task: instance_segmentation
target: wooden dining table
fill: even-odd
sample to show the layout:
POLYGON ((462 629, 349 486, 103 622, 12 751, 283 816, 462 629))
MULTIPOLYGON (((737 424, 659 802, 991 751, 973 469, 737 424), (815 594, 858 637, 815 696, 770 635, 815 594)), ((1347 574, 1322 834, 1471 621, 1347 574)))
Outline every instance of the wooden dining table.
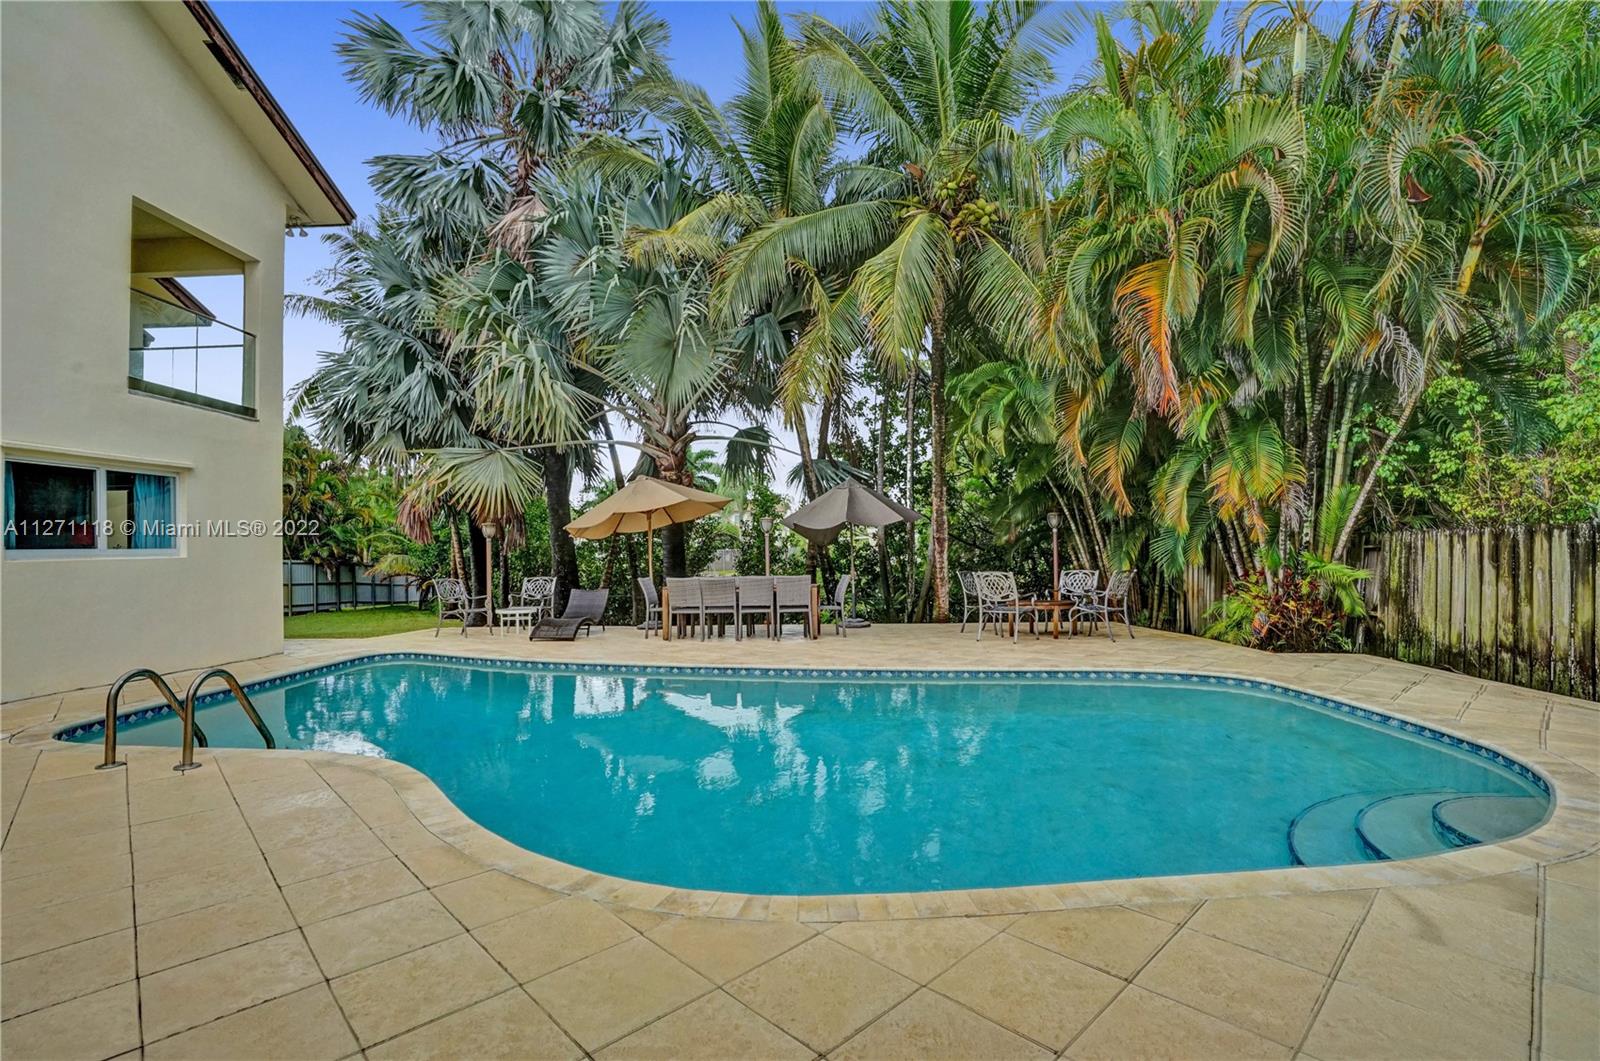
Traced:
MULTIPOLYGON (((820 638, 820 588, 814 582, 811 587, 806 635, 812 639, 820 638)), ((670 595, 667 586, 663 585, 660 594, 660 629, 662 640, 668 641, 672 640, 670 613, 670 595)), ((776 593, 774 589, 774 606, 776 601, 776 593)))

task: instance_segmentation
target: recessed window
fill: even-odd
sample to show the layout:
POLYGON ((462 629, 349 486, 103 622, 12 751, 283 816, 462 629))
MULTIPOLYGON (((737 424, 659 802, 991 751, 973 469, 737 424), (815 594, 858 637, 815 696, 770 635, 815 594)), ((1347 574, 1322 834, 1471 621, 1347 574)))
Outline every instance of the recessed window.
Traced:
POLYGON ((86 554, 133 551, 176 551, 177 479, 172 475, 95 467, 8 460, 4 464, 4 548, 8 554, 86 554))
POLYGON ((245 263, 176 220, 136 205, 133 216, 128 383, 132 391, 243 416, 255 416, 255 336, 244 328, 245 263))

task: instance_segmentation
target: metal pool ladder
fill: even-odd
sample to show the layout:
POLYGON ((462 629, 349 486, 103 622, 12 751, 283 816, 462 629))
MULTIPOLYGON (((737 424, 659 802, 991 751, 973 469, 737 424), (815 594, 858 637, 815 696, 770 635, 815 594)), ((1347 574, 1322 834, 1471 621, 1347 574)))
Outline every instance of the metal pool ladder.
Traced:
POLYGON ((181 761, 173 769, 184 773, 204 765, 194 761, 193 752, 196 741, 202 747, 208 747, 208 740, 194 719, 201 686, 214 677, 221 677, 227 684, 235 699, 263 739, 266 748, 275 749, 277 744, 235 676, 220 666, 201 673, 191 683, 182 704, 162 675, 150 668, 136 668, 119 677, 108 690, 106 705, 104 760, 96 769, 103 770, 127 765, 116 759, 116 711, 122 690, 127 684, 140 679, 148 679, 156 686, 169 706, 179 718, 182 725, 181 761))

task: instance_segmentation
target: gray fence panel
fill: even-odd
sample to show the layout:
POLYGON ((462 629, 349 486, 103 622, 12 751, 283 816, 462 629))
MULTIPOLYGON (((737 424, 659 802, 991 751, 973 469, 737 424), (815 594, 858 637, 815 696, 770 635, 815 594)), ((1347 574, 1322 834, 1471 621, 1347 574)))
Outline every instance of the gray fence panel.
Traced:
POLYGON ((284 614, 299 614, 345 608, 395 604, 414 604, 420 599, 420 584, 413 578, 382 579, 373 577, 367 567, 345 564, 331 574, 314 564, 303 561, 283 561, 284 614))

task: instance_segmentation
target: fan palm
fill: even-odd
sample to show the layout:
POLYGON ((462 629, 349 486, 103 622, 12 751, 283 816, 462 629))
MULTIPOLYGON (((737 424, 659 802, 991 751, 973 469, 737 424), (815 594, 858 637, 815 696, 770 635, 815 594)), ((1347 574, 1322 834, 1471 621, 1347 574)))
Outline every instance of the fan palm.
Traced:
MULTIPOLYGON (((373 182, 387 204, 407 218, 407 234, 457 274, 496 279, 495 258, 526 262, 544 205, 536 190, 543 169, 575 148, 585 136, 626 126, 635 112, 619 103, 633 81, 660 68, 666 24, 633 0, 606 9, 592 1, 465 4, 426 0, 416 5, 422 27, 415 41, 381 16, 357 14, 337 46, 348 76, 368 101, 440 136, 446 146, 421 155, 383 155, 373 161, 373 182)), ((566 440, 578 435, 584 412, 557 344, 546 342, 520 318, 497 325, 478 317, 472 330, 451 335, 452 344, 471 364, 475 449, 487 442, 566 440), (508 438, 505 430, 518 420, 542 425, 553 433, 541 438, 508 438)), ((536 451, 551 517, 551 548, 560 592, 577 583, 576 555, 562 515, 570 508, 571 453, 559 444, 536 451)), ((525 454, 490 456, 481 452, 461 466, 526 477, 525 454)), ((463 297, 460 283, 455 283, 451 302, 463 297)), ((492 296, 474 303, 481 312, 492 296)))

